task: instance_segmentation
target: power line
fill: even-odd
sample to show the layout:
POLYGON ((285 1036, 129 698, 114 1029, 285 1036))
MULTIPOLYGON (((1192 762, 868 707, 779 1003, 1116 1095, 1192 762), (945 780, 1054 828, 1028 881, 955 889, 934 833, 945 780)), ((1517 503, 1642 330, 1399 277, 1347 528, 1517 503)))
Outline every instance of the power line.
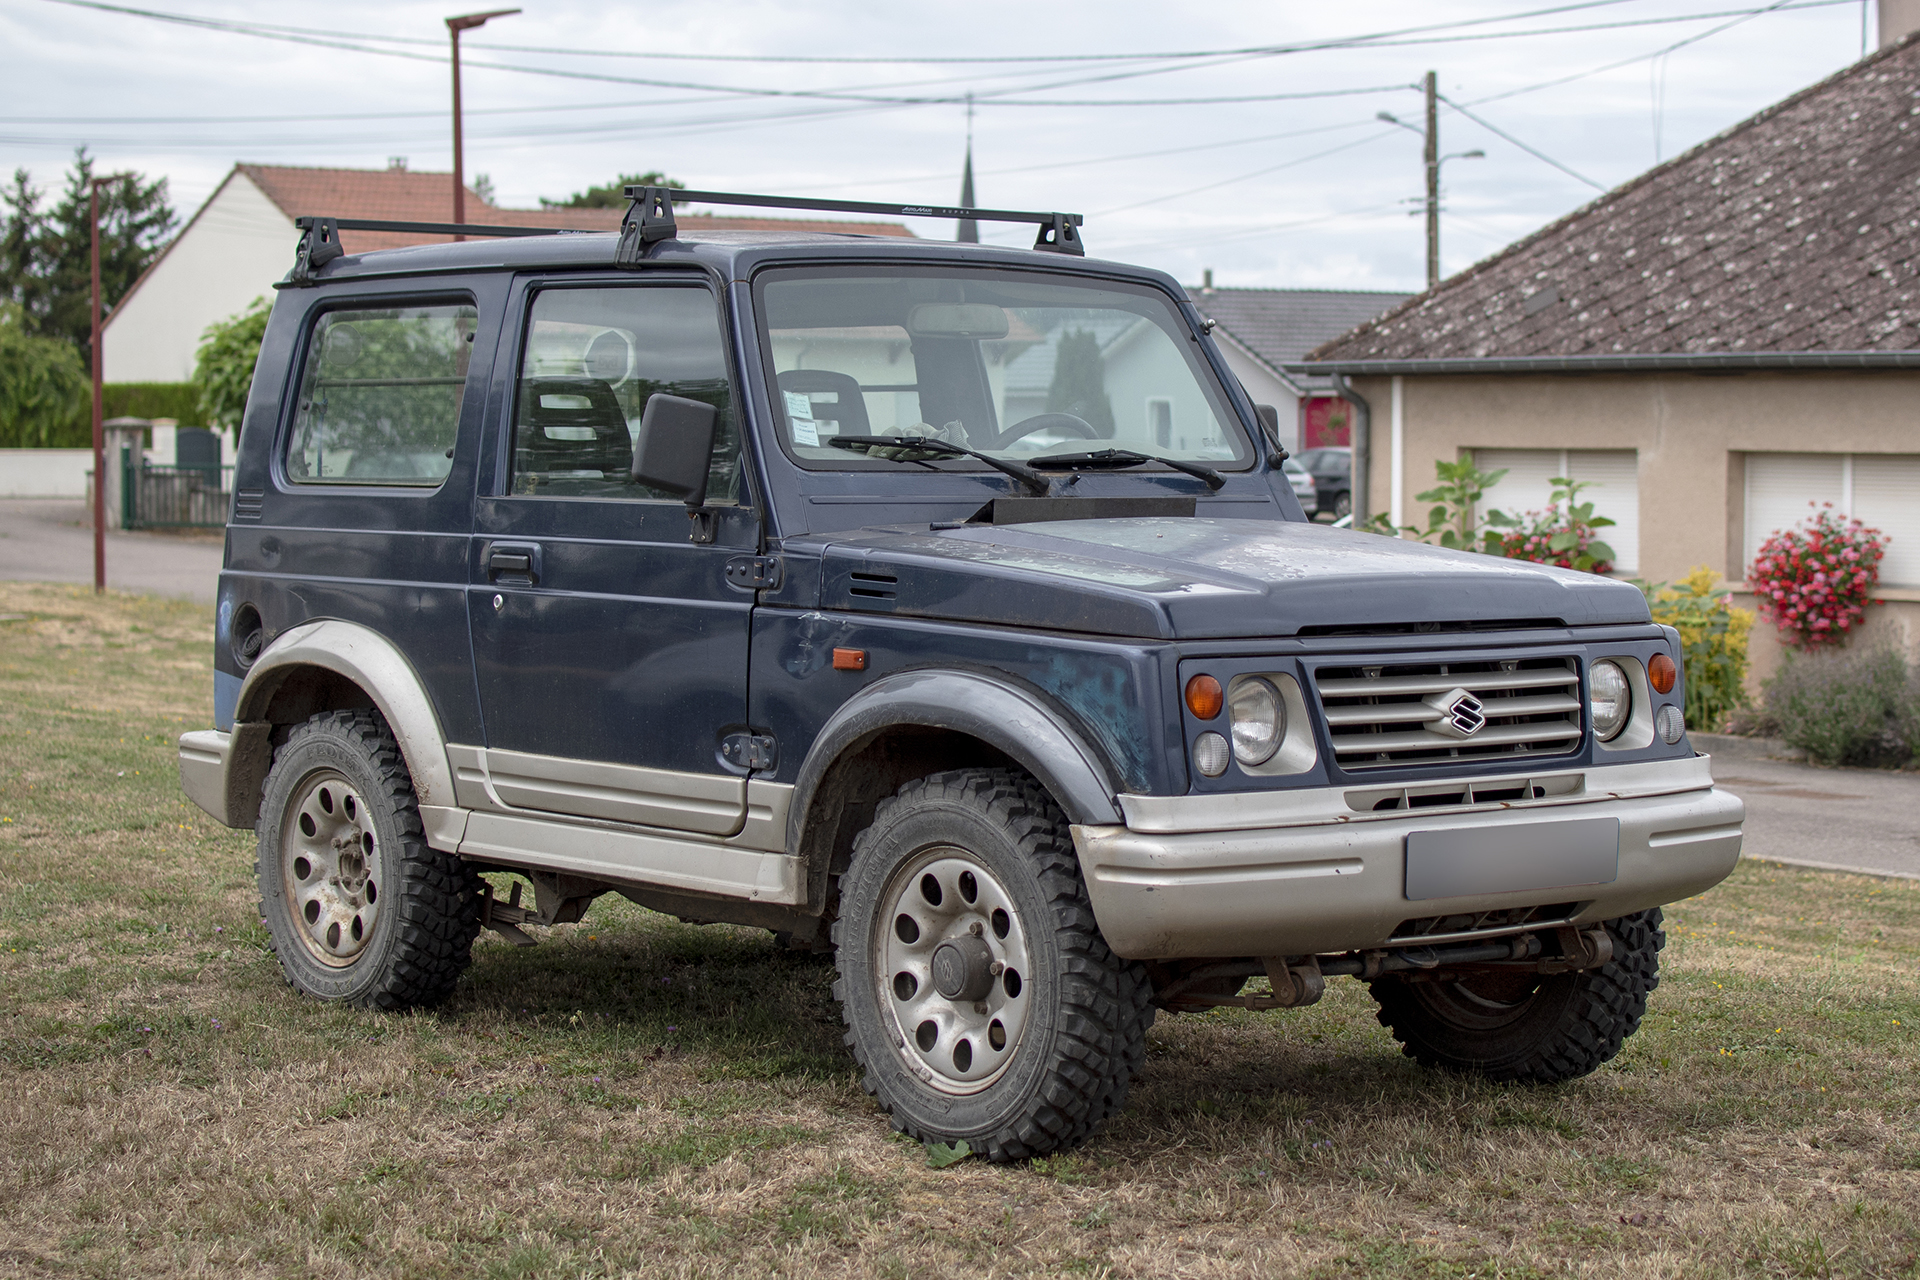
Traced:
POLYGON ((1606 186, 1580 173, 1494 125, 1444 95, 1436 95, 1455 110, 1494 134, 1554 168, 1602 192, 1609 190, 1606 186))

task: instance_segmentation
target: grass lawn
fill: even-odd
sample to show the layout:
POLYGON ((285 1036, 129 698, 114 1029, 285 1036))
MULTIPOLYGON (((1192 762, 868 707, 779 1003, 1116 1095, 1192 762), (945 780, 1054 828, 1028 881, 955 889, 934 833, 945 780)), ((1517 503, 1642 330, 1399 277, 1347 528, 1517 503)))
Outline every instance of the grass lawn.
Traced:
POLYGON ((320 1005, 286 988, 255 913, 251 835, 217 827, 178 792, 173 737, 210 721, 210 615, 203 606, 0 583, 0 1276, 165 1274, 467 1277, 608 1275, 1139 1276, 1920 1276, 1920 884, 1745 864, 1726 885, 1668 910, 1667 968, 1644 1028, 1606 1069, 1559 1089, 1501 1088, 1417 1069, 1375 1023, 1364 987, 1335 979, 1322 1005, 1303 1012, 1162 1017, 1127 1111, 1082 1151, 1025 1166, 932 1168, 863 1095, 843 1046, 826 963, 778 951, 764 932, 684 925, 612 900, 525 950, 486 935, 456 996, 437 1012, 398 1017, 320 1005))

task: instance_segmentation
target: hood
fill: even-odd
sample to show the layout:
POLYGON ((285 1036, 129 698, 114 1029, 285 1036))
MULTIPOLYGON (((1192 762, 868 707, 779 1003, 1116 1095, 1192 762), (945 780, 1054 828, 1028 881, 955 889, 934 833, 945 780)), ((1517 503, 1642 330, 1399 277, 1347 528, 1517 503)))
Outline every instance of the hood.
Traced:
POLYGON ((1193 518, 1134 518, 947 529, 885 528, 806 538, 822 556, 820 607, 1111 635, 1189 639, 1273 637, 1425 624, 1513 622, 1531 626, 1647 623, 1651 620, 1643 594, 1632 585, 1578 572, 1299 522, 1193 518))

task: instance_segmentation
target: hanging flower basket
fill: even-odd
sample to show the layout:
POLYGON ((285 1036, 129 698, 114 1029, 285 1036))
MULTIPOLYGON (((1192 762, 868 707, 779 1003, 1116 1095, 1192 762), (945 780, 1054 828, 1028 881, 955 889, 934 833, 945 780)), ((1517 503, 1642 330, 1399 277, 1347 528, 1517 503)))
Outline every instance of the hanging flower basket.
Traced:
POLYGON ((1776 623, 1784 642, 1800 650, 1842 644, 1861 623, 1877 583, 1879 566, 1890 539, 1857 519, 1841 517, 1830 504, 1809 503, 1814 512, 1793 529, 1774 532, 1761 547, 1746 576, 1761 615, 1776 623))

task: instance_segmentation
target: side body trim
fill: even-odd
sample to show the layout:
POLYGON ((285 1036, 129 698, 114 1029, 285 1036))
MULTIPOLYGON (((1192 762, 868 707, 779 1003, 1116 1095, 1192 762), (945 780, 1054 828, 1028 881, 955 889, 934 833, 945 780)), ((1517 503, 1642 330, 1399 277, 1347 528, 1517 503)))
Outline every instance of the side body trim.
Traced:
POLYGON ((595 879, 641 883, 726 898, 781 905, 800 904, 804 883, 798 857, 652 833, 599 826, 581 826, 539 817, 489 812, 470 813, 458 851, 463 858, 551 868, 595 879))

